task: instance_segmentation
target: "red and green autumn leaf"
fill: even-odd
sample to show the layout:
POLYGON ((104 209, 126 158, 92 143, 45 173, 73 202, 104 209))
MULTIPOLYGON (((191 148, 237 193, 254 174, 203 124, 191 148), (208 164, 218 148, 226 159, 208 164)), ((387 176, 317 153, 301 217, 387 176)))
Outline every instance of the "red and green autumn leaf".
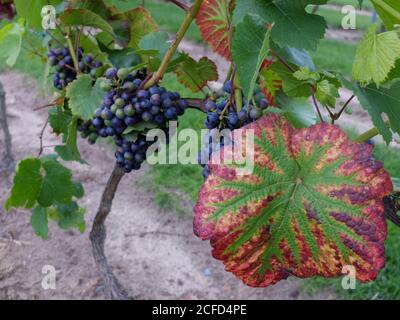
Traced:
POLYGON ((231 18, 231 5, 232 1, 228 0, 207 0, 203 1, 198 14, 196 18, 196 22, 200 30, 201 35, 204 41, 210 45, 214 51, 229 60, 231 60, 230 46, 231 18))
POLYGON ((302 278, 316 276, 332 277, 341 275, 343 266, 350 265, 355 266, 357 279, 364 282, 374 280, 384 265, 384 242, 387 234, 383 198, 391 192, 393 188, 389 174, 383 169, 382 164, 372 158, 372 145, 354 143, 336 126, 321 123, 308 128, 297 130, 282 118, 276 115, 268 115, 244 128, 254 130, 255 138, 254 171, 250 174, 240 175, 236 165, 216 164, 222 155, 233 157, 242 150, 225 147, 213 156, 210 163, 210 175, 201 190, 195 210, 194 229, 196 235, 204 240, 210 240, 215 258, 223 261, 226 270, 233 273, 249 286, 265 287, 293 275, 302 278))
POLYGON ((265 60, 260 71, 260 87, 262 91, 266 97, 270 105, 274 105, 276 96, 282 88, 282 80, 276 72, 271 68, 272 62, 271 60, 265 60))

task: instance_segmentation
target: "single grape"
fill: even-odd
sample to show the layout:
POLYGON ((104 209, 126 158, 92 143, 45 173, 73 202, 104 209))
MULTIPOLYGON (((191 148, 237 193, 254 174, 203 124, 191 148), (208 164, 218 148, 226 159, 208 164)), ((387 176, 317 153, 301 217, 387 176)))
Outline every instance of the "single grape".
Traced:
POLYGON ((118 109, 115 114, 118 119, 124 119, 125 117, 125 113, 123 109, 118 109))
POLYGON ((232 82, 233 81, 229 80, 226 82, 225 83, 223 88, 225 92, 230 94, 232 91, 232 82))
POLYGON ((125 103, 124 99, 120 98, 117 98, 115 101, 115 105, 119 108, 123 107, 125 104, 125 103))
POLYGON ((268 100, 264 98, 260 100, 258 105, 259 105, 260 108, 263 109, 263 110, 268 108, 269 104, 268 100))
POLYGON ((142 115, 142 119, 147 122, 151 121, 153 117, 151 113, 147 111, 145 111, 142 115))
POLYGON ((105 74, 106 78, 110 79, 114 79, 117 75, 117 71, 118 72, 116 68, 109 68, 106 72, 105 74))
POLYGON ((125 68, 122 68, 117 71, 117 77, 121 80, 126 80, 124 79, 128 76, 129 72, 129 69, 125 68))
POLYGON ((137 93, 137 97, 140 99, 148 99, 150 96, 148 91, 146 90, 139 90, 137 93))
POLYGON ((257 108, 252 108, 249 113, 250 118, 254 120, 255 120, 259 119, 262 115, 262 113, 261 109, 257 108))
POLYGON ((151 104, 158 106, 161 104, 161 97, 158 93, 154 93, 156 94, 151 95, 150 100, 151 104))
POLYGON ((135 111, 134 107, 130 104, 129 104, 124 107, 124 111, 125 115, 130 117, 135 115, 135 111))
POLYGON ((171 120, 176 120, 177 118, 177 112, 176 108, 172 107, 171 107, 167 109, 166 108, 165 115, 166 119, 171 120))

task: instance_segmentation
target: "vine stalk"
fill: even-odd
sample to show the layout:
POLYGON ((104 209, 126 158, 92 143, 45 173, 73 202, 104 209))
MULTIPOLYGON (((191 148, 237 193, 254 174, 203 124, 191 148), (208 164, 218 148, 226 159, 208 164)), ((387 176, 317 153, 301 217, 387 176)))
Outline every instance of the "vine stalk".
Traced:
POLYGON ((6 106, 5 95, 5 91, 1 82, 0 83, 0 124, 3 128, 4 133, 5 149, 5 155, 4 164, 5 162, 4 171, 8 171, 13 169, 14 159, 12 155, 12 142, 7 120, 6 106))
POLYGON ((146 83, 145 87, 146 89, 154 85, 160 81, 164 75, 167 69, 169 64, 175 53, 180 43, 185 35, 191 24, 197 15, 199 11, 201 5, 203 1, 201 0, 195 0, 195 1, 187 13, 183 22, 178 31, 175 39, 172 45, 168 50, 165 55, 158 70, 154 73, 150 80, 146 83))
POLYGON ((92 244, 92 250, 95 261, 100 273, 105 288, 106 294, 109 299, 114 299, 125 300, 129 299, 128 293, 126 291, 117 279, 108 263, 104 250, 106 235, 105 221, 111 210, 113 200, 119 184, 124 174, 123 170, 117 165, 114 168, 103 192, 99 208, 95 217, 90 235, 90 239, 92 244))

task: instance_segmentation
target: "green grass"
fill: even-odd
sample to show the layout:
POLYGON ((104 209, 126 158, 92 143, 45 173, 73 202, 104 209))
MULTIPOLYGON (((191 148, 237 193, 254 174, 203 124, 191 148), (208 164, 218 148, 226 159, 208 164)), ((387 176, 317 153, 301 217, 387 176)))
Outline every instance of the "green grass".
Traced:
MULTIPOLYGON (((203 182, 202 169, 199 165, 195 164, 186 165, 176 164, 171 164, 163 165, 159 164, 152 167, 149 174, 139 182, 146 184, 150 192, 154 192, 155 201, 161 208, 174 210, 180 213, 184 213, 185 211, 180 202, 187 200, 192 203, 196 201, 199 189, 203 182)), ((190 128, 195 129, 198 133, 204 126, 205 114, 196 110, 187 110, 184 116, 180 117, 178 132, 183 129, 190 128)), ((194 94, 177 82, 176 77, 172 74, 167 74, 164 78, 162 85, 171 91, 179 91, 183 97, 187 96, 196 97, 203 97, 202 94, 194 94)), ((178 143, 179 147, 183 143, 178 143)))
POLYGON ((315 52, 311 52, 311 55, 318 69, 322 69, 340 72, 345 75, 351 75, 352 65, 354 58, 356 50, 356 46, 353 44, 340 42, 338 41, 325 39, 320 42, 317 50, 315 52))

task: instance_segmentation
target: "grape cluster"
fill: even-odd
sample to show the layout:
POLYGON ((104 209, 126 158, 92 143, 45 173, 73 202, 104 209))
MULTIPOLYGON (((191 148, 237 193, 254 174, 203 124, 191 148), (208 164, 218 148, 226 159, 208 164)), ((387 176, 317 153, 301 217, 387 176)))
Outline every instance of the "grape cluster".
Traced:
POLYGON ((254 103, 252 99, 247 107, 244 97, 242 101, 242 108, 238 113, 235 104, 230 102, 232 90, 232 85, 231 81, 227 81, 224 85, 224 91, 229 95, 220 99, 216 102, 212 100, 208 100, 205 104, 205 109, 207 112, 207 117, 205 123, 206 128, 211 130, 216 128, 221 129, 229 128, 231 130, 243 127, 243 126, 256 120, 262 116, 262 113, 269 105, 268 101, 265 97, 262 92, 257 92, 254 96, 254 103))
POLYGON ((261 91, 256 91, 253 98, 247 106, 245 99, 242 100, 242 108, 239 113, 232 98, 233 94, 233 86, 231 81, 227 81, 223 87, 225 95, 216 101, 212 100, 206 101, 204 108, 207 112, 205 124, 206 128, 210 130, 205 137, 205 143, 204 148, 199 156, 199 162, 203 167, 203 175, 206 180, 210 172, 207 163, 211 156, 211 154, 217 151, 223 146, 230 142, 228 137, 223 136, 218 139, 215 137, 219 137, 222 130, 227 129, 232 130, 240 128, 260 118, 263 114, 263 110, 267 109, 269 105, 268 101, 261 91))
POLYGON ((122 137, 117 135, 114 139, 117 149, 115 153, 116 160, 118 165, 123 168, 125 172, 129 173, 133 170, 140 170, 141 164, 145 161, 147 149, 155 142, 151 141, 146 141, 146 135, 139 135, 134 142, 128 140, 122 137))
MULTIPOLYGON (((54 87, 60 90, 64 89, 68 84, 76 79, 77 73, 74 66, 73 60, 70 54, 68 47, 65 47, 60 49, 51 49, 48 53, 48 59, 51 66, 55 67, 56 72, 53 77, 53 81, 54 87)), ((98 68, 102 67, 102 62, 95 60, 91 54, 85 55, 84 56, 82 48, 78 48, 77 53, 78 64, 79 70, 83 73, 91 74, 94 78, 98 68)))
POLYGON ((188 104, 186 100, 182 99, 178 93, 174 92, 169 92, 164 88, 156 85, 146 89, 142 89, 142 84, 146 76, 146 70, 142 70, 131 72, 127 69, 121 69, 109 68, 105 74, 106 80, 101 85, 106 92, 103 101, 102 106, 96 111, 95 116, 91 121, 80 124, 79 129, 83 138, 88 138, 90 143, 95 143, 98 137, 113 137, 117 146, 117 151, 115 155, 117 159, 117 163, 127 172, 138 169, 145 159, 145 155, 148 148, 153 142, 146 142, 144 134, 139 134, 133 142, 124 137, 124 132, 129 128, 134 128, 139 125, 143 128, 159 128, 167 132, 168 125, 168 121, 178 120, 178 116, 183 115, 188 104))

